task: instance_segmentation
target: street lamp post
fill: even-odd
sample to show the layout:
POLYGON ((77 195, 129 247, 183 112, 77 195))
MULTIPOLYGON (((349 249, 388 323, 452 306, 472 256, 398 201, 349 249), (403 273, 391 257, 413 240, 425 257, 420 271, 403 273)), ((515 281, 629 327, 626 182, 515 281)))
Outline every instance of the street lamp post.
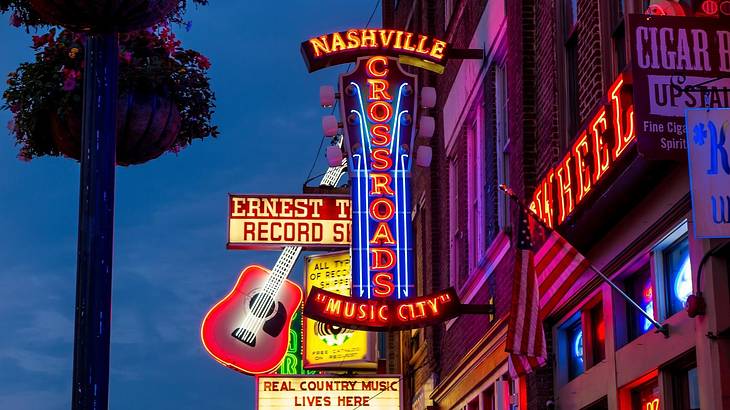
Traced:
POLYGON ((77 278, 73 375, 72 410, 106 409, 108 405, 112 280, 114 207, 116 152, 118 73, 118 37, 116 33, 87 35, 83 97, 79 221, 77 259, 77 278))

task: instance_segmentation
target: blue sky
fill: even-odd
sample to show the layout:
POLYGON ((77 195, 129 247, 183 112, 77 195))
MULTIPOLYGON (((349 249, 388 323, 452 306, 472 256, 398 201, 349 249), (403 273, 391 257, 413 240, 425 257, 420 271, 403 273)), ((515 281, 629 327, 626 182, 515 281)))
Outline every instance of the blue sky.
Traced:
MULTIPOLYGON (((211 78, 219 103, 215 119, 221 129, 220 139, 197 142, 176 156, 170 153, 149 164, 117 169, 117 184, 111 378, 111 409, 254 409, 254 380, 220 366, 205 353, 198 336, 199 323, 206 310, 229 290, 242 267, 252 262, 272 265, 278 253, 225 250, 227 193, 298 193, 320 143, 320 118, 324 113, 318 106, 318 86, 334 83, 344 66, 308 75, 299 52, 299 42, 311 36, 365 25, 376 1, 372 0, 260 2, 212 0, 209 6, 189 11, 194 26, 188 34, 177 30, 184 46, 204 52, 212 60, 211 78)), ((41 158, 25 164, 16 158, 18 150, 4 125, 10 118, 8 111, 0 112, 0 250, 0 408, 18 410, 53 410, 70 408, 70 402, 79 174, 77 162, 60 158, 41 158)), ((0 73, 5 74, 32 57, 29 34, 0 23, 0 73)), ((321 154, 316 171, 327 167, 321 154)), ((371 26, 379 26, 379 10, 371 26)), ((293 277, 301 278, 301 264, 293 277)))

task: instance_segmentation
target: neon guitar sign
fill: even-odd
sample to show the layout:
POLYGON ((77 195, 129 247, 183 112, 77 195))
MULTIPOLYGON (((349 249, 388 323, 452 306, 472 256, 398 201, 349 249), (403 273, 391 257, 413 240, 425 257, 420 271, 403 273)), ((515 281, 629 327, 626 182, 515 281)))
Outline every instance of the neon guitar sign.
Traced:
MULTIPOLYGON (((246 267, 241 273, 233 289, 220 301, 212 307, 203 320, 200 333, 203 346, 213 358, 222 364, 235 370, 248 374, 259 374, 268 373, 279 367, 286 355, 289 342, 291 322, 302 303, 303 293, 300 287, 287 279, 302 250, 302 246, 286 246, 272 270, 256 265, 246 267)), ((330 167, 322 180, 322 186, 336 186, 347 168, 347 163, 344 159, 341 166, 330 167)))

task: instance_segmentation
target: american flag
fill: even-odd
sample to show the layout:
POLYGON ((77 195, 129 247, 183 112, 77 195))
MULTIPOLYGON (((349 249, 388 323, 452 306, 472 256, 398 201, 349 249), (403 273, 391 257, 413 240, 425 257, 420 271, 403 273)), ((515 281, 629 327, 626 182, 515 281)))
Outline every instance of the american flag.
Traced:
POLYGON ((545 242, 537 253, 533 255, 528 214, 523 208, 518 226, 516 265, 510 319, 508 324, 507 349, 510 354, 510 370, 513 377, 524 375, 543 365, 547 359, 543 321, 558 305, 563 297, 575 283, 579 277, 589 269, 590 264, 579 252, 555 231, 551 230, 545 242))
POLYGON ((517 236, 517 253, 515 259, 515 271, 510 316, 508 324, 507 343, 506 349, 510 354, 510 370, 514 377, 527 373, 531 369, 544 363, 547 357, 544 332, 540 318, 538 286, 528 215, 525 210, 521 210, 517 236))

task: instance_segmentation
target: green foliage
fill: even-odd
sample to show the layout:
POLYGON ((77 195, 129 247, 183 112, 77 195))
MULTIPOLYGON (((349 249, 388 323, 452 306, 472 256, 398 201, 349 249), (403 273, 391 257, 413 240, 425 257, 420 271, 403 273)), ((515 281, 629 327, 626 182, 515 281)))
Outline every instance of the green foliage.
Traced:
MULTIPOLYGON (((43 35, 33 37, 33 47, 36 51, 35 61, 21 64, 17 70, 9 74, 2 108, 11 110, 13 118, 8 126, 20 147, 20 158, 25 159, 46 155, 60 155, 50 136, 49 115, 55 111, 60 117, 77 116, 80 122, 83 76, 85 35, 64 30, 57 33, 55 27, 43 35)), ((164 96, 172 100, 181 114, 181 130, 170 151, 177 152, 195 140, 218 135, 218 127, 211 124, 215 105, 215 96, 211 90, 207 73, 210 63, 206 57, 196 51, 183 49, 167 25, 120 35, 119 92, 164 96)))

